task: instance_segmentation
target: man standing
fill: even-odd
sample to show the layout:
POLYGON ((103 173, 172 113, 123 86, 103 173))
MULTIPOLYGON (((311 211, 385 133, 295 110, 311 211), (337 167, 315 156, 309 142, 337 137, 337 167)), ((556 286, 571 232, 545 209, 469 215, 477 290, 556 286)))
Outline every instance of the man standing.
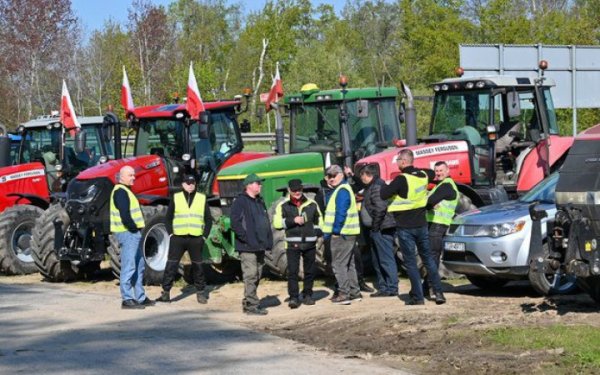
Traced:
POLYGON ((381 186, 381 199, 392 199, 387 211, 393 213, 397 227, 397 233, 399 238, 404 261, 411 284, 408 305, 424 305, 424 298, 420 275, 416 260, 415 245, 427 270, 429 280, 435 292, 435 302, 440 305, 446 302, 443 292, 440 279, 435 262, 431 254, 426 216, 427 192, 427 187, 429 180, 433 180, 433 172, 419 169, 413 167, 414 156, 411 150, 403 149, 398 153, 397 164, 401 173, 388 185, 381 186))
POLYGON ((371 297, 380 297, 397 296, 398 292, 398 273, 394 248, 394 237, 396 225, 394 218, 391 213, 387 213, 387 202, 380 198, 380 193, 381 187, 386 184, 382 179, 378 177, 376 168, 371 165, 367 165, 359 171, 360 178, 365 187, 363 193, 364 198, 362 202, 361 217, 364 211, 370 219, 370 223, 366 222, 369 220, 363 220, 363 225, 370 228, 370 236, 372 243, 371 250, 374 269, 376 273, 378 291, 369 295, 371 297))
POLYGON ((298 280, 300 257, 302 257, 304 274, 303 293, 303 303, 307 305, 314 305, 315 303, 312 297, 313 291, 313 282, 315 275, 316 243, 318 236, 322 234, 319 226, 321 219, 320 211, 315 201, 306 197, 303 193, 302 181, 298 179, 293 179, 288 182, 288 198, 277 205, 273 220, 273 227, 278 230, 285 229, 287 263, 289 307, 293 309, 300 307, 298 280))
POLYGON ((352 189, 345 179, 341 167, 337 165, 332 165, 326 170, 327 183, 335 189, 326 196, 326 206, 323 230, 325 240, 330 240, 330 245, 333 271, 338 284, 338 295, 332 299, 332 303, 347 305, 354 299, 358 300, 362 298, 360 292, 355 268, 353 248, 360 230, 359 218, 356 203, 352 189))
POLYGON ((118 182, 113 189, 110 199, 110 229, 115 235, 119 243, 121 255, 120 290, 122 301, 122 309, 142 309, 155 303, 146 296, 143 284, 145 261, 142 255, 141 240, 141 230, 145 225, 143 215, 138 200, 130 189, 135 180, 135 170, 130 166, 123 166, 120 170, 118 177, 118 182))
POLYGON ((162 302, 170 302, 170 292, 178 270, 180 261, 185 251, 189 254, 192 264, 191 268, 193 281, 197 291, 197 302, 201 304, 207 304, 207 298, 205 290, 206 284, 202 267, 202 254, 205 238, 210 232, 212 224, 212 219, 209 207, 206 203, 206 195, 196 191, 196 181, 194 175, 184 175, 182 183, 182 191, 173 195, 168 207, 166 221, 166 227, 170 237, 168 256, 163 278, 161 296, 155 301, 162 302))
MULTIPOLYGON (((439 268, 443 242, 443 237, 452 221, 458 202, 459 194, 455 182, 449 177, 450 173, 448 165, 443 161, 437 161, 434 167, 436 186, 429 194, 427 202, 427 212, 426 216, 429 224, 429 237, 432 256, 438 268, 439 268)), ((424 279, 423 286, 424 293, 426 297, 431 295, 427 278, 424 279)))
POLYGON ((254 173, 249 175, 243 180, 244 190, 234 201, 231 208, 231 226, 235 236, 236 249, 240 255, 244 286, 243 312, 250 315, 266 315, 268 311, 260 307, 257 291, 264 264, 264 253, 272 249, 273 241, 270 223, 265 204, 260 195, 263 180, 254 173))

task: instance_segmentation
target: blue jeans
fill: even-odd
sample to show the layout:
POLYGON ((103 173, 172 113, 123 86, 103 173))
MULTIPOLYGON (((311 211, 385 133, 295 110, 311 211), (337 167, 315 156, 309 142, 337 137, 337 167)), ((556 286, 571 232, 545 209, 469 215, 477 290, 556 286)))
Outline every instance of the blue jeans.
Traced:
POLYGON ((121 253, 120 291, 123 300, 134 300, 142 303, 146 298, 143 283, 144 272, 145 268, 145 261, 142 255, 141 240, 141 232, 132 233, 128 231, 124 232, 114 233, 120 245, 121 253))
POLYGON ((398 228, 397 233, 399 240, 404 262, 411 285, 410 297, 416 300, 423 300, 424 298, 419 269, 417 265, 415 246, 427 271, 427 278, 435 293, 442 292, 442 287, 436 264, 431 254, 428 230, 427 226, 413 228, 398 228))
POLYGON ((370 236, 374 246, 371 247, 374 268, 377 280, 377 289, 381 292, 396 294, 398 293, 398 273, 393 241, 394 237, 393 229, 375 232, 371 231, 370 236))

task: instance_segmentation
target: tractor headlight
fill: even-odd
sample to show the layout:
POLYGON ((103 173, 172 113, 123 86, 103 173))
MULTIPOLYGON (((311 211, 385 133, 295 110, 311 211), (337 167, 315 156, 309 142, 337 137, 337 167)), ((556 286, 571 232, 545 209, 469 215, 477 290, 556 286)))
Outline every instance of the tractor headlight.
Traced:
POLYGON ((88 204, 93 201, 99 192, 99 188, 95 183, 94 185, 90 185, 87 189, 74 196, 68 197, 73 201, 78 202, 82 204, 88 204))

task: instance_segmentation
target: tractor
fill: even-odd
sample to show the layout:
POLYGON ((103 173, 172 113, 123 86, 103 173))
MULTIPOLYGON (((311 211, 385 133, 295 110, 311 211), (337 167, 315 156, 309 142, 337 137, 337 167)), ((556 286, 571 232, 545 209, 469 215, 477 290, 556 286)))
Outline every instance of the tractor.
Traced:
POLYGON ((541 220, 548 215, 545 211, 536 209, 537 202, 532 203, 529 208, 533 223, 529 259, 531 272, 547 274, 559 273, 577 276, 578 285, 591 296, 596 303, 600 304, 600 147, 600 124, 586 130, 577 136, 572 147, 559 172, 559 177, 555 192, 557 211, 554 217, 548 219, 548 244, 543 243, 541 220))
MULTIPOLYGON (((108 253, 113 274, 120 275, 120 250, 117 240, 110 234, 109 221, 109 198, 116 181, 119 170, 127 164, 136 170, 136 179, 132 190, 140 200, 146 224, 142 232, 143 252, 146 265, 145 284, 160 284, 166 263, 169 240, 165 225, 165 217, 171 193, 180 189, 182 174, 192 172, 198 176, 198 189, 212 196, 220 194, 215 178, 218 170, 245 160, 266 157, 270 153, 242 152, 243 144, 237 118, 242 106, 241 100, 226 101, 205 102, 205 111, 201 113, 201 121, 192 121, 184 103, 162 104, 136 108, 127 113, 128 133, 123 154, 132 156, 106 163, 80 173, 67 187, 65 200, 52 205, 37 222, 39 230, 33 236, 34 250, 39 258, 45 261, 40 265, 40 272, 50 281, 69 281, 78 279, 80 267, 96 269, 108 253), (132 143, 133 149, 127 150, 132 143)), ((209 199, 209 205, 219 205, 219 200, 209 199)), ((216 211, 213 216, 218 221, 219 217, 216 211)))
MULTIPOLYGON (((414 152, 416 168, 433 168, 436 161, 445 161, 449 166, 451 174, 461 194, 458 212, 488 204, 497 203, 516 198, 529 190, 539 182, 562 165, 573 142, 573 137, 560 137, 551 91, 555 81, 542 75, 538 78, 503 76, 465 77, 445 79, 433 85, 433 108, 428 135, 419 139, 419 145, 407 146, 414 152)), ((356 166, 357 170, 368 164, 375 164, 379 169, 381 177, 389 181, 399 174, 396 164, 397 150, 390 150, 360 160, 356 166)), ((542 71, 548 66, 543 60, 540 64, 542 71)))
POLYGON ((18 126, 17 133, 11 136, 12 143, 6 146, 12 149, 9 163, 0 168, 0 239, 0 270, 7 274, 24 274, 37 272, 34 255, 31 248, 31 239, 36 219, 49 207, 51 200, 63 193, 68 180, 84 169, 107 160, 115 155, 113 148, 110 143, 112 123, 110 117, 84 117, 80 119, 81 129, 72 136, 62 125, 58 116, 43 116, 18 126))

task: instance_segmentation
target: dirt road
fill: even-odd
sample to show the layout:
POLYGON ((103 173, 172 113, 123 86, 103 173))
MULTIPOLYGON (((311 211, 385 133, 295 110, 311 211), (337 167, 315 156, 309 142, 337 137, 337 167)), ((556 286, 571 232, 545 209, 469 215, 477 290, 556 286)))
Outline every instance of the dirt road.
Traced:
MULTIPOLYGON (((402 369, 417 373, 509 373, 542 373, 556 360, 557 352, 546 350, 507 351, 487 339, 481 332, 495 327, 520 326, 542 327, 557 323, 600 327, 600 308, 585 294, 546 299, 538 297, 526 283, 511 283, 500 293, 492 294, 483 292, 467 284, 456 286, 445 284, 447 304, 438 306, 428 301, 425 306, 406 306, 403 301, 395 297, 372 299, 367 296, 361 301, 348 306, 333 305, 328 301, 331 291, 326 286, 315 287, 315 296, 319 299, 315 306, 302 306, 296 310, 289 309, 286 302, 286 287, 284 282, 264 280, 259 287, 259 294, 270 311, 266 317, 248 317, 241 313, 242 283, 235 283, 215 287, 210 294, 209 304, 201 307, 195 301, 193 288, 185 287, 171 306, 176 309, 197 310, 212 318, 249 327, 255 330, 294 340, 345 357, 362 359, 367 363, 387 366, 390 372, 402 369)), ((118 306, 119 301, 117 284, 115 279, 93 283, 78 283, 59 286, 71 290, 91 291, 113 297, 110 302, 118 306)), ((9 278, 11 283, 38 283, 39 276, 9 278)), ((407 282, 401 281, 401 298, 406 298, 407 282)), ((148 287, 150 297, 159 296, 158 287, 148 287)))

